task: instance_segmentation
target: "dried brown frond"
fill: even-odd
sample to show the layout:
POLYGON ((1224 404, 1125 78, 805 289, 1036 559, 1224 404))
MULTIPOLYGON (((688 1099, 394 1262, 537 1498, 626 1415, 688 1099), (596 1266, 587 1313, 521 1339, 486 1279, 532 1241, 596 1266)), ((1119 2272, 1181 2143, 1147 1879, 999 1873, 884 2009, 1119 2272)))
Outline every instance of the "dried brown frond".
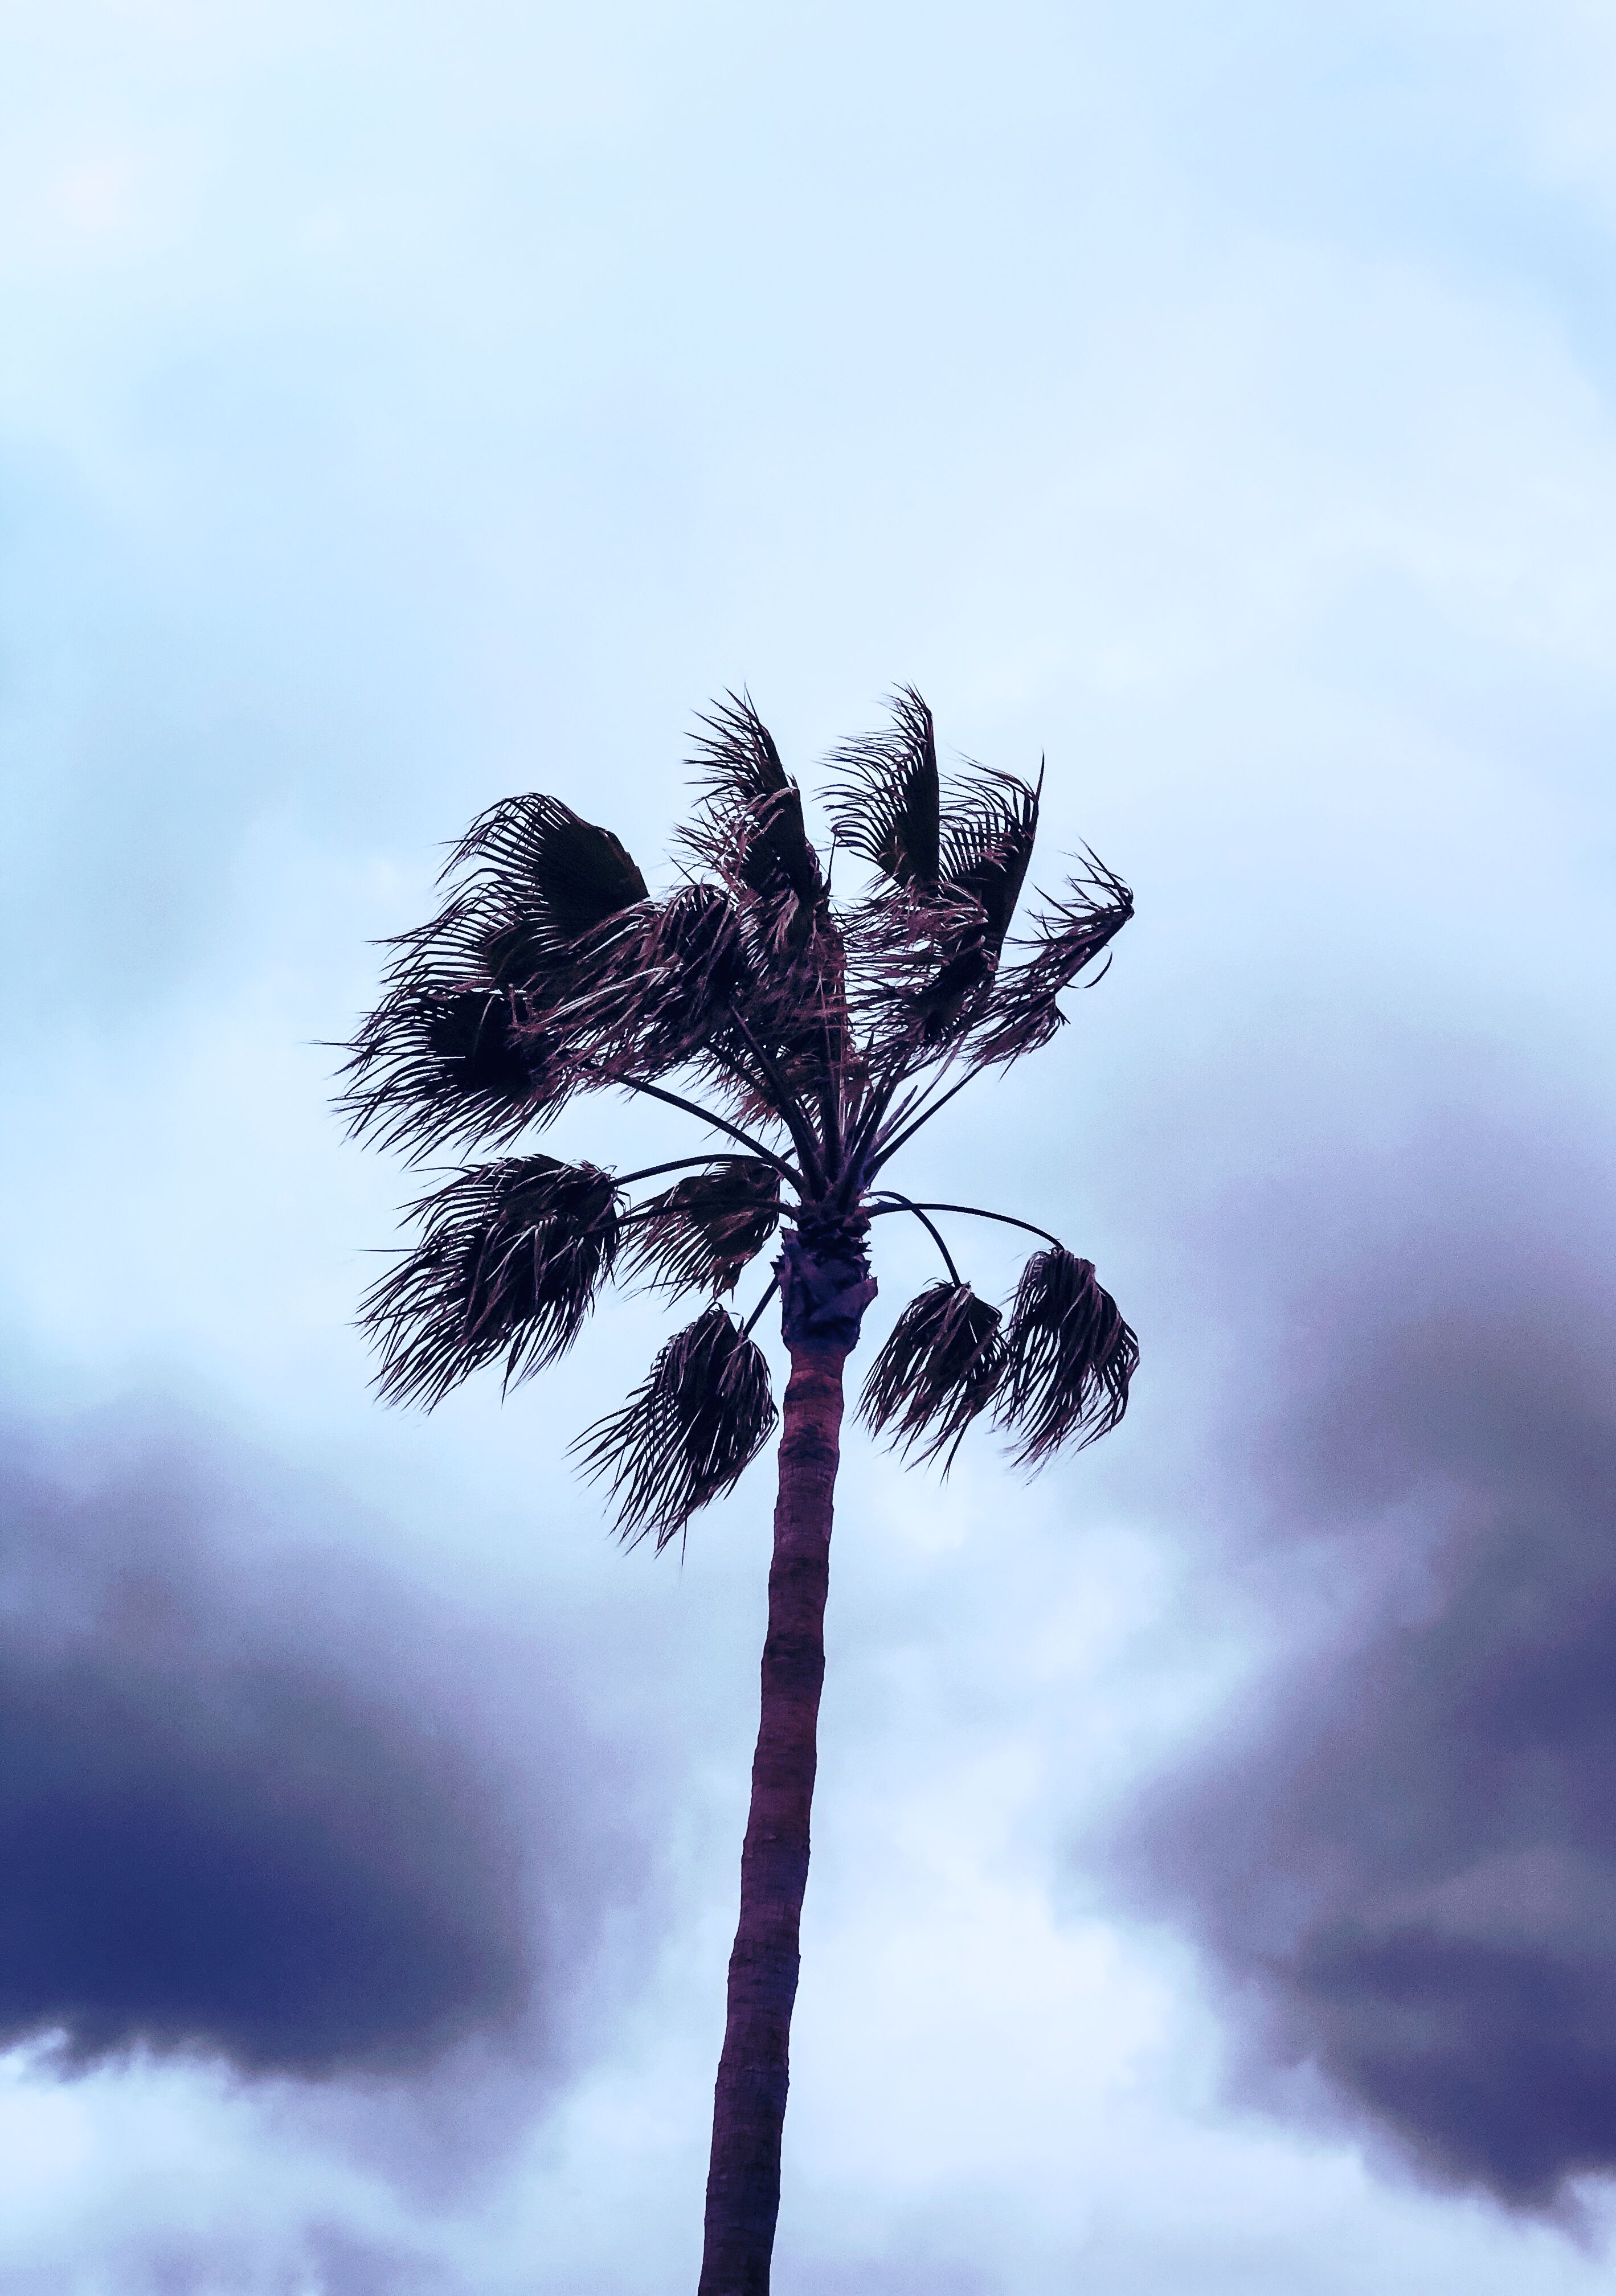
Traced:
POLYGON ((773 1235, 780 1219, 779 1177, 773 1168, 757 1159, 734 1157, 715 1163, 708 1171, 693 1174, 636 1208, 627 1222, 619 1273, 642 1279, 651 1287, 677 1293, 695 1291, 732 1292, 742 1270, 773 1235))
POLYGON ((1138 1361, 1138 1342, 1111 1296, 1097 1282, 1093 1264, 1056 1246, 1031 1257, 1022 1273, 1005 1333, 1009 1365, 996 1418, 1016 1439, 1013 1458, 1022 1467, 1038 1467, 1075 1434, 1081 1448, 1118 1425, 1126 1409, 1130 1379, 1138 1361))
POLYGON ((568 1165, 540 1154, 472 1168, 408 1209, 423 1226, 420 1243, 364 1295, 357 1321, 381 1353, 380 1389, 388 1400, 435 1404, 470 1373, 504 1357, 507 1384, 552 1363, 571 1344, 611 1267, 619 1236, 617 1192, 611 1176, 588 1164, 568 1165))
POLYGON ((764 1356, 724 1308, 715 1305, 662 1346, 646 1378, 621 1410, 593 1424, 572 1447, 586 1475, 608 1480, 620 1534, 629 1545, 654 1534, 658 1552, 681 1532, 694 1512, 731 1488, 767 1439, 776 1419, 764 1356))
POLYGON ((893 1443, 927 1463, 944 1454, 945 1474, 968 1427, 993 1401, 1002 1385, 1007 1360, 999 1310, 975 1294, 969 1284, 939 1282, 915 1297, 902 1312, 871 1368, 861 1398, 861 1415, 877 1435, 896 1423, 893 1443))

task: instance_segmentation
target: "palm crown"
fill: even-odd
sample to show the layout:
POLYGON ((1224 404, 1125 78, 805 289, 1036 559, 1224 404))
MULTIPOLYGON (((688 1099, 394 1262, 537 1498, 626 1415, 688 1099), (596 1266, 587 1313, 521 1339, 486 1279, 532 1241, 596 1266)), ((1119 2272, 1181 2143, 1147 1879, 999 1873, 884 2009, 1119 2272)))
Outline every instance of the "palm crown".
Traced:
POLYGON ((911 1201, 882 1183, 893 1158, 972 1076, 1044 1046, 1063 1021, 1059 999, 1103 954, 1133 912, 1130 890, 1094 857, 1010 939, 1038 826, 1039 788, 971 763, 945 784, 926 703, 902 690, 888 729, 834 753, 826 801, 834 846, 864 865, 861 890, 839 900, 805 828, 801 796, 749 699, 730 696, 700 723, 697 806, 678 842, 679 882, 658 898, 620 841, 548 795, 521 795, 485 811, 450 854, 440 913, 393 942, 384 997, 351 1045, 343 1097, 354 1130, 422 1159, 443 1148, 488 1153, 410 1206, 419 1241, 365 1296, 360 1320, 380 1349, 383 1392, 431 1405, 478 1367, 501 1362, 507 1382, 551 1364, 572 1343, 606 1282, 623 1275, 709 1304, 661 1349, 634 1395, 578 1440, 584 1468, 609 1480, 622 1532, 664 1545, 738 1479, 776 1420, 766 1362, 751 1332, 780 1283, 786 1331, 853 1335, 868 1296, 868 1223, 896 1210, 925 1222, 947 1272, 907 1304, 873 1365, 861 1406, 874 1429, 946 1468, 970 1424, 990 1413, 1024 1467, 1113 1427, 1124 1411, 1137 1343, 1089 1264, 1044 1233, 1005 1314, 963 1282, 932 1215, 967 1212, 1029 1228, 1006 1214, 911 1201), (637 1172, 562 1161, 522 1144, 577 1095, 615 1088, 651 1096, 700 1120, 726 1145, 637 1172), (777 1272, 744 1324, 723 1302, 783 1225, 777 1272))

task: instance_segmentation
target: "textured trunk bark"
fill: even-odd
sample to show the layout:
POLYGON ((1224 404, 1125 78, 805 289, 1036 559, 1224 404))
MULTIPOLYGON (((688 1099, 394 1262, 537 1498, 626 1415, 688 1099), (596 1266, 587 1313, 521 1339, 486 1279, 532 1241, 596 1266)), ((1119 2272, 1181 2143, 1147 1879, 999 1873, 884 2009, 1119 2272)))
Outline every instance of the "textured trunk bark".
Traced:
POLYGON ((727 2023, 716 2087, 701 2296, 767 2296, 780 2189, 781 2134, 787 2095, 789 2031, 798 1981, 800 1919, 809 1857, 809 1819, 816 1763, 816 1723, 824 1669, 823 1624, 843 1395, 844 1347, 795 1346, 783 1412, 767 1628, 761 1672, 761 1717, 752 1773, 751 1812, 742 1855, 740 1919, 729 1967, 727 2023))

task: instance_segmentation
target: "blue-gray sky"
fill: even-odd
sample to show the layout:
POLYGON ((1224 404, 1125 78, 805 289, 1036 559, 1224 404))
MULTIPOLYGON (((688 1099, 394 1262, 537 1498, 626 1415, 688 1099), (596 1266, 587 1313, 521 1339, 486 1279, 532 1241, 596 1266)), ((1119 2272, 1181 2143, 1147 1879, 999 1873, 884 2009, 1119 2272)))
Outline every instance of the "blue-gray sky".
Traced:
MULTIPOLYGON (((1167 2296, 1398 2290, 1571 2296, 1604 2284, 1616 2126, 1616 1860, 1612 1860, 1612 1000, 1616 585, 1616 29, 1584 0, 651 9, 74 1, 0 10, 0 723, 5 776, 4 1393, 0 1949, 0 2284, 23 2292, 671 2296, 692 2283, 763 1610, 767 1471, 693 1529, 685 1564, 616 1551, 564 1446, 638 1375, 667 1317, 614 1300, 570 1363, 510 1400, 469 1390, 427 1422, 375 1406, 350 1312, 407 1184, 343 1141, 326 1103, 332 1054, 374 985, 373 938, 419 919, 442 841, 511 789, 548 787, 660 860, 693 712, 744 683, 801 772, 911 679, 959 750, 1049 775, 1045 851, 1090 842, 1137 888, 1139 916, 1062 1042, 928 1135, 916 1179, 1024 1210, 1089 1251, 1142 1333, 1145 1365, 1122 1433, 1025 1488, 979 1445, 942 1489, 854 1442, 839 1520, 825 1727, 776 2284, 783 2296, 1167 2296), (144 1906, 193 1907, 200 1943, 107 1917, 139 1841, 144 1906)), ((564 1139, 619 1161, 662 1132, 606 1105, 568 1112, 564 1139)), ((888 1308, 924 1259, 882 1235, 888 1308)))

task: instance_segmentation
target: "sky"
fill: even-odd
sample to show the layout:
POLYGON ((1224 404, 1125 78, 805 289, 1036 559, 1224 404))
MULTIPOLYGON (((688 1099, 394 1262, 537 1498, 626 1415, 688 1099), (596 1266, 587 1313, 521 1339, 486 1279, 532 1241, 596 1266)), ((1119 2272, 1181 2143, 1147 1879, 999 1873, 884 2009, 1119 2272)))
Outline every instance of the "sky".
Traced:
MULTIPOLYGON (((0 1287, 0 2289, 29 2296, 662 2296, 692 2285, 756 1696, 771 1492, 762 1463, 668 1555, 619 1552, 566 1446, 638 1379, 669 1318, 646 1299, 611 1299, 567 1363, 506 1398, 475 1382, 427 1417, 380 1405, 352 1312, 413 1183, 332 1114, 332 1049, 374 997, 379 939, 424 917, 445 843, 496 797, 543 788, 612 827, 664 879, 695 713, 745 686, 804 780, 906 680, 930 699, 947 749, 1046 778, 1045 877, 1086 840, 1136 888, 1138 914, 1055 1046, 959 1102, 906 1160, 907 1186, 1018 1210, 1090 1254, 1140 1334, 1144 1361, 1123 1429, 1029 1485, 982 1439, 942 1485, 854 1437, 845 1453, 775 2286, 781 2296, 1580 2295, 1609 2282, 1616 2161, 1616 1215, 1612 1045, 1616 704, 1616 24, 1589 0, 1153 0, 797 6, 64 0, 0 8, 0 717, 6 849, 0 1287)), ((624 1168, 678 1130, 601 1101, 568 1110, 557 1142, 624 1168)), ((872 1335, 930 1271, 922 1249, 882 1230, 872 1335)), ((984 1229, 964 1272, 1007 1291, 1018 1255, 984 1229)))

